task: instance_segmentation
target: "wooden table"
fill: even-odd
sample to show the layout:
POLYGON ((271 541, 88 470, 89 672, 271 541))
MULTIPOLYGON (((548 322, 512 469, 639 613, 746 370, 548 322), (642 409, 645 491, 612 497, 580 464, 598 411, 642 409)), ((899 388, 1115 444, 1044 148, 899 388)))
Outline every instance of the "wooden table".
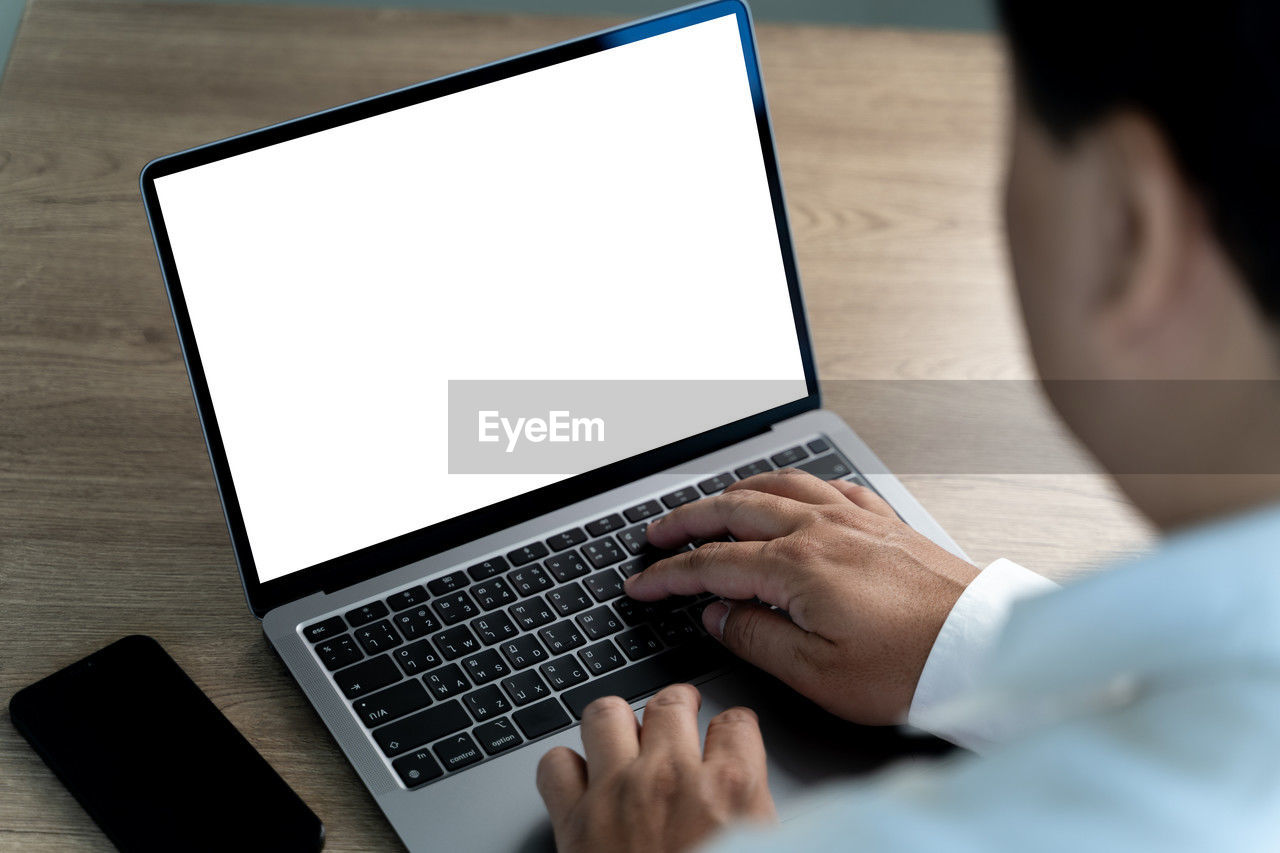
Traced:
MULTIPOLYGON (((270 653, 243 599, 137 189, 140 166, 155 156, 574 36, 610 23, 604 20, 329 9, 118 4, 101 0, 37 0, 23 23, 0 94, 0 597, 0 702, 31 681, 129 632, 155 635, 326 822, 330 850, 391 849, 395 839, 303 697, 270 653)), ((912 468, 909 435, 945 442, 936 407, 911 403, 912 380, 1017 380, 1031 377, 1003 263, 997 212, 1003 94, 1002 54, 990 36, 762 26, 760 43, 819 360, 830 400, 889 462, 912 468), (834 380, 896 380, 867 385, 834 380)), ((1054 577, 1144 545, 1151 533, 1053 427, 1038 400, 1029 395, 1003 441, 1051 461, 1041 467, 923 471, 903 478, 978 562, 1005 554, 1054 577)), ((105 849, 108 843, 7 722, 0 724, 0 849, 105 849)))

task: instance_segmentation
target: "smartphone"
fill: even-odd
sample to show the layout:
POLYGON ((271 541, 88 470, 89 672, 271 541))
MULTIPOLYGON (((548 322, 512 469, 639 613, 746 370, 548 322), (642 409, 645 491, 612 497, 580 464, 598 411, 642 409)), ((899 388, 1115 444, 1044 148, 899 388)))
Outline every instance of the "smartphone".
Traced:
POLYGON ((155 639, 135 634, 124 638, 15 694, 10 703, 10 716, 20 732, 121 851, 231 850, 316 851, 323 846, 324 830, 321 821, 202 692, 155 639))

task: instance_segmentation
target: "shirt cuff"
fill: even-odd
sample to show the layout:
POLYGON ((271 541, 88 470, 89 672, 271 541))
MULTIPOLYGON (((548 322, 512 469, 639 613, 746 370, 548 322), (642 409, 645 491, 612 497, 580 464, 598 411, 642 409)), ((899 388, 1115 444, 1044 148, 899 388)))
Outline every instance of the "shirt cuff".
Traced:
POLYGON ((907 719, 908 724, 967 748, 1001 741, 997 720, 980 727, 945 726, 929 725, 928 719, 938 706, 966 693, 973 687, 1006 622, 1013 605, 1017 600, 1059 589, 1057 584, 1007 559, 999 559, 987 566, 968 586, 954 605, 935 641, 920 676, 907 719))

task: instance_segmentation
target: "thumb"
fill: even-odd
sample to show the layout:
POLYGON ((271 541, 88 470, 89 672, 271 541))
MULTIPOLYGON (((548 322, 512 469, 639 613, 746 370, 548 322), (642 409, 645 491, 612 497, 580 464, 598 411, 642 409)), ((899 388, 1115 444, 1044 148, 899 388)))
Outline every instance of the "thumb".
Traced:
POLYGON ((816 684, 820 674, 814 665, 832 645, 830 641, 801 628, 784 615, 766 606, 749 602, 718 601, 706 606, 702 615, 704 625, 710 634, 736 655, 807 695, 816 684))

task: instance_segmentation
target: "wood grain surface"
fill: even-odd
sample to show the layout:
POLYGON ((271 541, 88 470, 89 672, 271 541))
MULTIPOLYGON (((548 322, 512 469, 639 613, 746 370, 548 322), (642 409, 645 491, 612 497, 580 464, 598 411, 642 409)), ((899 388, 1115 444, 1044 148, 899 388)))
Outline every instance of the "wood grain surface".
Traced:
MULTIPOLYGON (((36 0, 22 26, 0 94, 0 598, 0 702, 24 685, 127 633, 155 635, 326 822, 329 850, 394 849, 393 835, 296 687, 270 653, 243 599, 137 189, 139 168, 155 156, 588 32, 611 20, 306 8, 36 0)), ((1004 81, 999 43, 985 36, 764 25, 760 45, 813 331, 828 398, 889 462, 914 459, 911 441, 964 449, 964 430, 911 392, 913 380, 1025 380, 1031 376, 1003 263, 997 207, 1004 81)), ((915 469, 903 479, 979 563, 1005 555, 1057 578, 1145 546, 1151 532, 1066 439, 1025 381, 1018 417, 996 425, 1006 444, 1047 462, 1031 470, 991 463, 945 470, 915 469)), ((0 848, 17 850, 107 849, 104 838, 6 721, 0 725, 0 848)))

